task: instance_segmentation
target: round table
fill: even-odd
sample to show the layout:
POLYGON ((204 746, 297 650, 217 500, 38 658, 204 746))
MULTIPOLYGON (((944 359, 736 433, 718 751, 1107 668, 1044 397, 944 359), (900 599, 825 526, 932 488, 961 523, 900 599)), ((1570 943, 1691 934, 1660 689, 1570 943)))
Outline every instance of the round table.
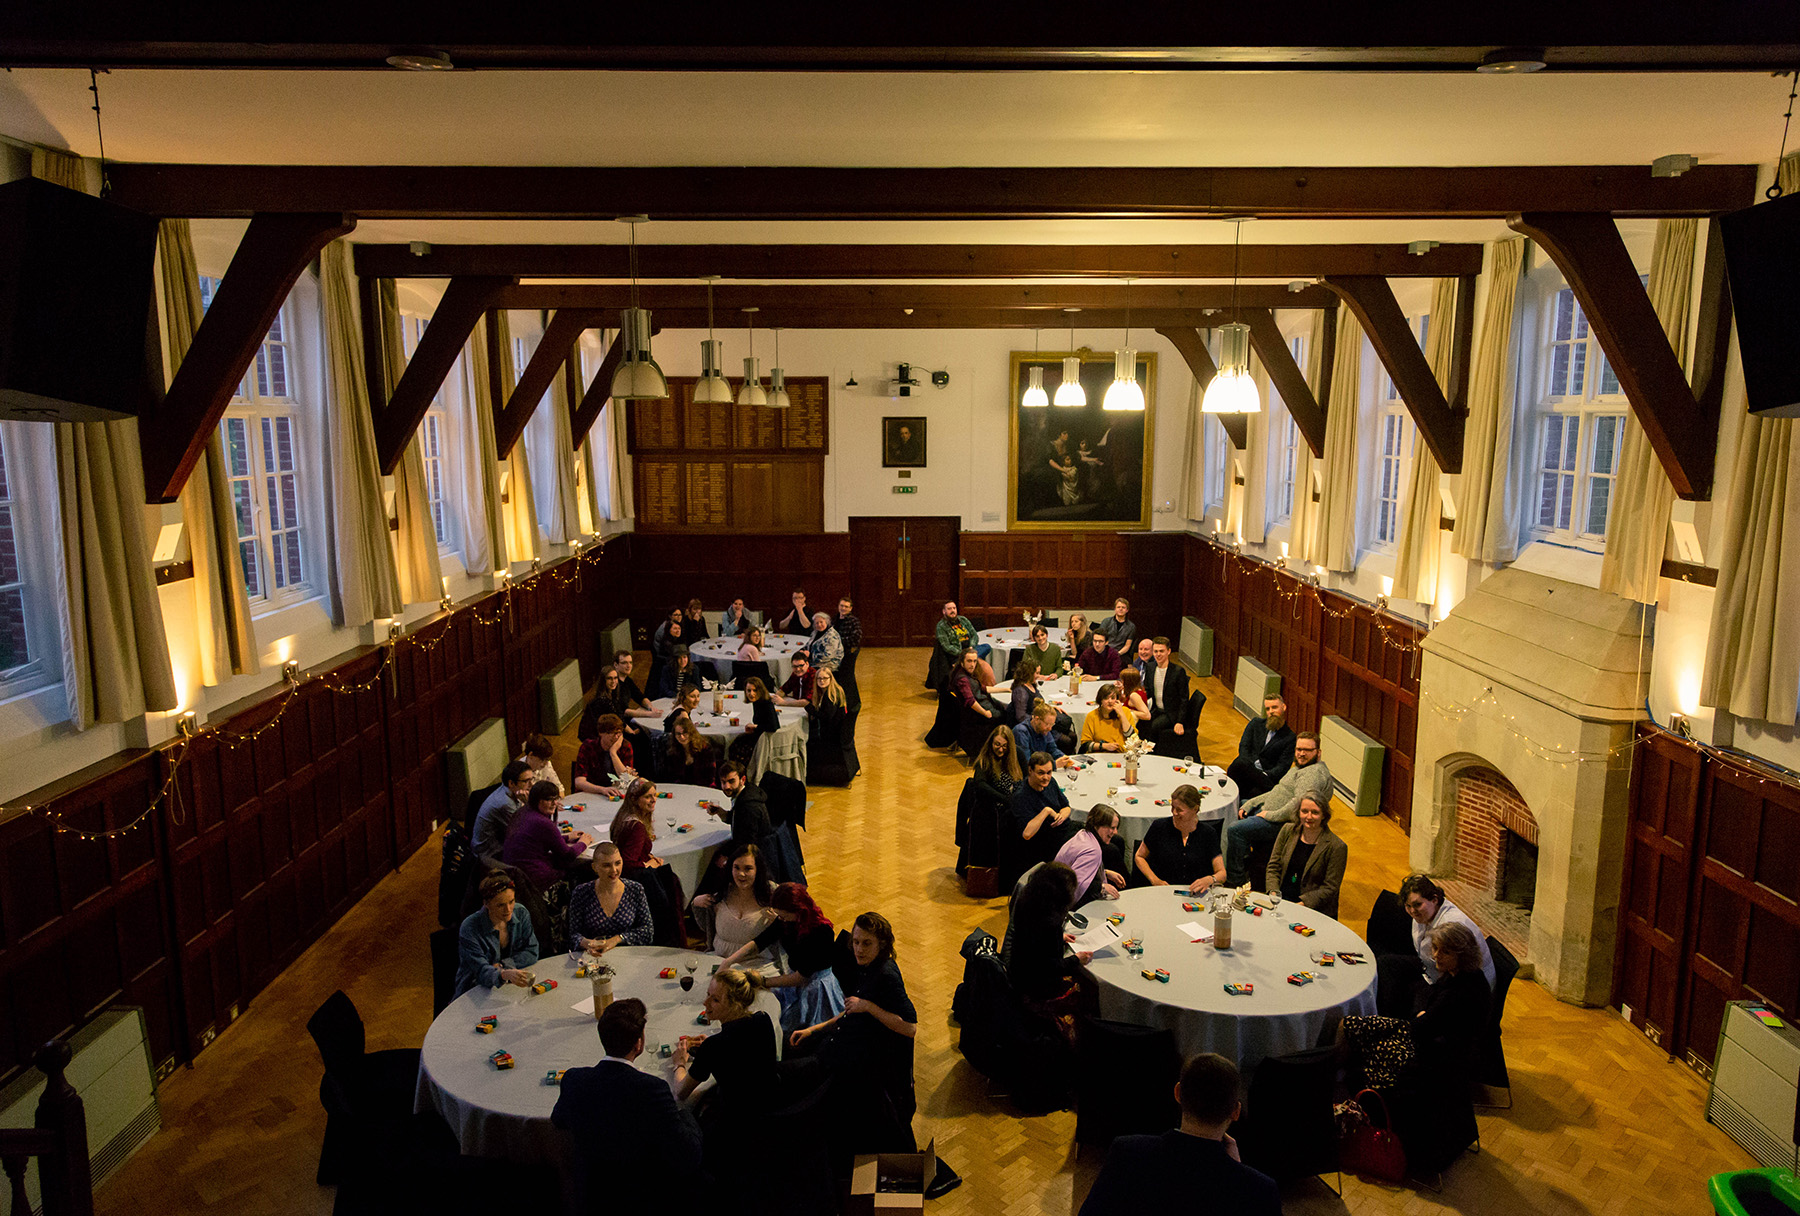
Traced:
POLYGON ((989 645, 991 649, 988 661, 995 672, 1002 679, 1009 677, 1014 660, 1030 642, 1030 629, 1022 625, 1012 627, 985 629, 978 632, 978 643, 989 645))
MULTIPOLYGON (((541 995, 509 984, 497 989, 477 987, 452 1002, 433 1022, 424 1040, 414 1110, 435 1110, 447 1120, 464 1154, 503 1159, 520 1164, 566 1164, 566 1140, 549 1122, 560 1089, 544 1081, 549 1070, 593 1065, 604 1055, 596 1032, 590 981, 574 976, 574 963, 566 953, 539 960, 530 970, 540 979, 555 979, 560 986, 541 995), (511 1070, 496 1069, 488 1060, 495 1051, 505 1051, 515 1059, 511 1070), (487 1014, 499 1018, 494 1033, 478 1034, 475 1024, 487 1014)), ((615 948, 603 957, 615 969, 614 996, 643 999, 647 1007, 646 1050, 635 1062, 640 1071, 672 1079, 673 1067, 657 1050, 664 1043, 672 1048, 680 1035, 708 1035, 718 1029, 697 1024, 708 978, 718 958, 704 953, 653 946, 615 948), (674 967, 680 977, 689 959, 699 963, 692 992, 681 992, 679 978, 659 979, 660 969, 674 967)), ((780 1007, 772 992, 759 990, 753 1008, 768 1013, 780 1031, 780 1007)))
MULTIPOLYGON (((1197 944, 1175 926, 1198 921, 1209 934, 1214 926, 1209 912, 1186 912, 1176 887, 1148 887, 1128 890, 1116 901, 1093 901, 1081 909, 1093 929, 1103 929, 1106 916, 1124 914, 1120 936, 1144 941, 1142 958, 1132 958, 1115 942, 1095 952, 1087 968, 1097 983, 1102 1017, 1173 1031, 1182 1057, 1213 1051, 1235 1061, 1247 1076, 1262 1059, 1315 1047, 1323 1026, 1334 1016, 1375 1013, 1376 968, 1372 950, 1355 932, 1333 918, 1290 902, 1258 916, 1241 911, 1232 915, 1232 950, 1217 951, 1211 943, 1197 944), (1312 953, 1360 950, 1367 963, 1322 966, 1311 961, 1312 953), (1223 985, 1241 981, 1255 985, 1250 996, 1227 995, 1223 985), (1287 976, 1306 970, 1317 977, 1303 987, 1288 983, 1287 976), (1169 982, 1144 979, 1141 972, 1160 968, 1171 973, 1169 982), (1316 931, 1308 938, 1290 930, 1296 922, 1316 931)), ((1205 905, 1204 897, 1185 899, 1205 905)))
MULTIPOLYGON (((806 648, 807 639, 800 635, 776 634, 765 632, 765 641, 762 651, 778 686, 785 683, 791 675, 791 662, 794 654, 806 648)), ((737 637, 722 638, 714 637, 694 643, 689 647, 691 660, 711 662, 722 681, 731 682, 733 667, 741 642, 737 637)))
POLYGON ((1086 810, 1100 802, 1111 806, 1119 813, 1121 832, 1128 861, 1153 822, 1170 816, 1170 795, 1178 787, 1189 783, 1202 791, 1201 821, 1224 821, 1235 816, 1239 800, 1237 786, 1218 768, 1207 768, 1198 762, 1148 754, 1140 759, 1137 786, 1126 785, 1123 758, 1112 754, 1091 753, 1077 758, 1084 767, 1074 770, 1057 770, 1056 777, 1073 809, 1072 818, 1085 823, 1086 810))
MULTIPOLYGON (((1058 676, 1053 679, 1040 679, 1037 684, 1039 696, 1070 717, 1074 734, 1079 738, 1086 716, 1098 706, 1093 696, 1105 682, 1086 676, 1082 684, 1082 694, 1077 696, 1070 694, 1068 676, 1058 676)), ((1012 682, 1008 679, 994 686, 993 694, 1003 700, 1011 695, 1012 682)))
MULTIPOLYGON (((692 785, 658 784, 658 799, 653 850, 674 871, 689 898, 696 892, 703 870, 716 847, 730 840, 730 828, 723 821, 707 813, 701 803, 708 800, 729 807, 730 800, 717 789, 692 785), (682 825, 691 825, 691 831, 678 831, 682 825)), ((620 806, 620 793, 583 793, 565 795, 565 821, 599 841, 608 838, 608 829, 620 806)))
MULTIPOLYGON (((696 727, 718 746, 726 748, 749 729, 752 717, 751 707, 742 693, 726 692, 723 696, 724 713, 715 715, 712 711, 713 693, 702 691, 699 703, 691 717, 696 727)), ((806 719, 806 709, 796 706, 775 706, 781 727, 786 728, 806 719)), ((658 698, 649 703, 660 717, 651 720, 658 729, 674 707, 673 698, 658 698)))

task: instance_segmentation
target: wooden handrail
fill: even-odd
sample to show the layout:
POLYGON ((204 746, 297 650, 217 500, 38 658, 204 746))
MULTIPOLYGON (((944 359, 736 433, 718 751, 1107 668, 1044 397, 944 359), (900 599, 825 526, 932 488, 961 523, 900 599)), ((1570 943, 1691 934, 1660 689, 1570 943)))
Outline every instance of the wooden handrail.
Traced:
POLYGON ((83 1101, 64 1075, 73 1055, 68 1043, 54 1039, 39 1049, 32 1062, 46 1075, 46 1085, 37 1107, 33 1129, 0 1129, 0 1161, 10 1183, 13 1212, 29 1211, 25 1198, 25 1168, 28 1158, 38 1158, 39 1203, 44 1216, 93 1216, 92 1178, 83 1101))

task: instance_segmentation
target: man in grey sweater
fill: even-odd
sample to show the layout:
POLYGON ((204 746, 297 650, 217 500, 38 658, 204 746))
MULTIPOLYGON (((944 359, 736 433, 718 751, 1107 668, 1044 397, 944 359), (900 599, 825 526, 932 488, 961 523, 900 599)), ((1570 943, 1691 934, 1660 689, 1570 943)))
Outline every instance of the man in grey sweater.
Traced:
POLYGON ((1318 734, 1304 731, 1296 736, 1293 764, 1274 788, 1241 804, 1236 822, 1228 822, 1225 829, 1223 847, 1228 885, 1240 888, 1248 879, 1247 862, 1250 851, 1259 843, 1275 840, 1282 824, 1295 819, 1300 799, 1310 797, 1327 806, 1331 791, 1331 778, 1327 766, 1321 761, 1318 734))

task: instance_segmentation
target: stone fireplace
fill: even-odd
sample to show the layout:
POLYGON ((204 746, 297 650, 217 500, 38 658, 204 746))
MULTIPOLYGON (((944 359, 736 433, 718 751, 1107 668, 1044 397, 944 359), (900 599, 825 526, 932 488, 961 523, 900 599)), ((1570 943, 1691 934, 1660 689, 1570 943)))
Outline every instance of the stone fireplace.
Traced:
POLYGON ((1626 823, 1631 737, 1640 713, 1647 661, 1643 607, 1607 593, 1511 567, 1483 581, 1429 636, 1423 646, 1410 855, 1412 866, 1444 881, 1458 903, 1483 899, 1494 905, 1489 932, 1533 964, 1537 979, 1564 1001, 1602 1005, 1610 996, 1626 823))

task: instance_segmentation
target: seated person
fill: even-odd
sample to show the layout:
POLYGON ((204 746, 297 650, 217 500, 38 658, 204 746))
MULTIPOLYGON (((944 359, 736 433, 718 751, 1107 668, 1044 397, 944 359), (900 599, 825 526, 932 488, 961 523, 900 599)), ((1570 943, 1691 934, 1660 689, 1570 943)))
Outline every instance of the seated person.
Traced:
POLYGON ((814 677, 809 656, 804 652, 796 652, 792 659, 792 670, 789 678, 774 697, 775 705, 804 707, 813 699, 814 677))
POLYGON ((814 614, 812 632, 808 635, 807 648, 810 664, 814 670, 836 670, 844 661, 844 647, 842 639, 832 624, 829 614, 821 611, 814 614))
POLYGON ((1128 601, 1121 597, 1116 599, 1112 615, 1104 619, 1094 626, 1094 632, 1107 638, 1110 648, 1121 654, 1127 653, 1129 649, 1135 647, 1137 634, 1135 623, 1128 619, 1129 606, 1128 601))
MULTIPOLYGON (((700 893, 693 898, 692 907, 708 914, 711 924, 709 948, 720 957, 732 957, 772 925, 776 919, 771 908, 773 885, 764 869, 761 853, 754 843, 731 844, 726 862, 729 881, 721 891, 700 893)), ((753 953, 744 957, 753 959, 758 957, 753 953)))
POLYGON ((791 595, 791 608, 784 614, 778 612, 769 614, 774 623, 770 627, 772 631, 791 634, 807 634, 811 628, 812 614, 807 604, 806 595, 802 589, 796 588, 791 595))
POLYGON ((654 945, 684 946, 680 914, 687 902, 679 877, 653 849, 657 835, 655 825, 658 791, 653 782, 639 776, 628 785, 608 830, 610 838, 618 847, 624 863, 623 875, 642 884, 649 904, 655 932, 654 945))
POLYGON ((682 623, 682 636, 691 647, 693 642, 706 639, 712 635, 705 619, 702 602, 697 598, 693 598, 688 601, 682 623))
POLYGON ((688 647, 684 644, 677 644, 658 675, 658 686, 654 692, 657 697, 678 698, 688 687, 699 688, 702 675, 692 661, 688 647))
POLYGON ((735 657, 740 662, 766 662, 763 648, 765 640, 763 629, 753 624, 749 624, 735 657))
POLYGON ((520 811, 506 837, 502 853, 503 863, 518 870, 541 892, 567 877, 574 869, 587 867, 581 856, 593 840, 587 833, 567 831, 559 827, 557 818, 562 809, 560 796, 552 782, 538 782, 530 791, 526 807, 520 811))
POLYGON ((1220 849, 1218 824, 1199 821, 1202 799, 1200 791, 1192 785, 1182 785, 1171 792, 1171 817, 1152 824, 1136 851, 1135 860, 1138 873, 1147 884, 1153 886, 1185 886, 1191 894, 1199 895, 1225 879, 1226 867, 1220 849))
POLYGON ((771 1106, 777 1083, 778 1046, 774 1024, 766 1012, 751 1009, 756 995, 765 985, 762 975, 725 966, 710 978, 702 1007, 705 1017, 720 1028, 694 1045, 684 1039, 677 1044, 673 1060, 673 1087, 678 1100, 688 1100, 698 1085, 710 1078, 716 1080, 716 1089, 701 1118, 707 1171, 718 1177, 741 1174, 754 1166, 743 1124, 771 1106))
POLYGON ((1011 806, 1012 822, 1017 843, 1003 839, 1003 856, 1014 853, 1021 862, 1016 868, 1002 865, 1003 871, 1009 871, 1015 877, 1036 862, 1052 860, 1071 832, 1067 824, 1071 812, 1066 796, 1052 776, 1052 761, 1046 753, 1038 752, 1029 756, 1024 781, 1015 792, 1011 806))
POLYGON ((500 783, 479 808, 473 830, 471 848, 477 858, 490 867, 500 865, 505 836, 536 781, 534 773, 526 761, 516 760, 508 763, 503 770, 500 783))
POLYGON ((1331 778, 1328 768, 1319 758, 1319 741, 1316 733, 1304 732, 1296 736, 1293 764, 1279 782, 1268 792, 1240 803, 1237 821, 1227 823, 1224 835, 1228 881, 1237 888, 1250 879, 1247 868, 1249 853, 1260 842, 1273 842, 1282 825, 1295 819, 1301 798, 1310 797, 1322 804, 1330 799, 1331 778))
POLYGON ((595 844, 593 865, 598 877, 592 882, 583 882, 573 887, 568 905, 569 933, 572 946, 597 956, 619 945, 643 946, 651 944, 654 932, 650 909, 643 886, 639 882, 622 878, 623 860, 617 845, 609 840, 595 844))
POLYGON ((802 884, 788 881, 777 886, 770 902, 777 921, 725 960, 727 968, 757 952, 779 944, 790 970, 766 982, 775 993, 782 1004, 782 1028, 785 1033, 826 1021, 844 1009, 843 994, 832 967, 835 960, 835 934, 831 923, 802 884))
POLYGON ((1121 701, 1118 685, 1109 683, 1101 686, 1096 696, 1096 708, 1088 714, 1083 724, 1079 749, 1083 752, 1120 752, 1137 737, 1136 719, 1121 701))
POLYGON ((1068 866, 1052 862, 1035 869, 1012 904, 1007 937, 1010 946, 1004 962, 1009 979, 1029 1008, 1056 1018, 1067 1034, 1072 1031, 1073 1015, 1079 1001, 1077 976, 1092 958, 1091 952, 1066 950, 1074 935, 1064 930, 1065 917, 1075 906, 1080 892, 1077 877, 1068 866))
POLYGON ((1076 898, 1076 907, 1098 899, 1116 899, 1128 883, 1122 871, 1123 863, 1110 868, 1105 864, 1119 832, 1119 816, 1111 806, 1097 804, 1089 809, 1084 824, 1058 851, 1054 860, 1074 870, 1081 893, 1076 898))
POLYGON ((631 743, 624 738, 622 720, 614 714, 604 714, 596 724, 596 735, 582 743, 571 769, 573 786, 577 792, 595 792, 625 783, 638 776, 633 764, 634 755, 631 743))
POLYGON ((843 726, 848 709, 845 693, 832 668, 825 667, 815 669, 813 695, 807 706, 813 739, 841 741, 843 726))
POLYGON ((744 766, 735 762, 727 762, 721 766, 719 789, 732 800, 728 809, 720 810, 709 806, 708 813, 725 819, 731 825, 733 845, 761 844, 773 829, 765 792, 757 785, 748 781, 744 766))
POLYGON ((615 655, 614 667, 620 678, 620 691, 625 700, 626 710, 621 717, 634 718, 659 716, 659 712, 652 707, 633 677, 635 657, 630 650, 618 650, 615 655))
POLYGON ((654 658, 661 659, 665 664, 670 657, 675 646, 683 644, 686 634, 684 626, 684 612, 679 606, 671 609, 666 618, 658 627, 652 637, 651 652, 654 658))
POLYGON ((1033 704, 1028 719, 1013 728, 1020 755, 1027 757, 1040 752, 1051 757, 1054 767, 1065 768, 1078 767, 1078 762, 1062 753, 1054 731, 1056 715, 1055 707, 1045 700, 1038 700, 1033 704))
POLYGON ((1121 672, 1119 686, 1120 700, 1139 724, 1141 732, 1151 719, 1151 710, 1144 691, 1142 678, 1138 670, 1132 666, 1127 666, 1121 672))
POLYGON ((973 648, 964 650, 951 674, 950 681, 951 695, 961 702, 964 710, 997 722, 999 717, 999 712, 982 681, 977 653, 973 648))
POLYGON ((747 611, 743 597, 734 598, 722 615, 718 636, 726 638, 744 636, 754 624, 747 611))
POLYGON ((689 711, 678 713, 668 732, 665 762, 660 771, 664 779, 671 783, 710 787, 717 787, 721 751, 693 724, 689 711))
POLYGON ((1038 687, 1039 669, 1037 660, 1028 656, 1020 659, 1014 669, 1011 681, 1010 705, 1013 725, 1028 723, 1032 706, 1042 698, 1038 687))
POLYGON ((1238 757, 1228 767, 1227 774, 1237 786, 1241 800, 1248 800, 1268 791, 1284 776, 1293 762, 1295 734, 1286 722, 1286 703, 1281 696, 1273 694, 1264 698, 1264 717, 1249 722, 1240 739, 1238 757))
POLYGON ((1136 670, 1147 691, 1151 670, 1155 667, 1154 654, 1154 644, 1151 638, 1145 637, 1137 640, 1135 653, 1125 665, 1124 670, 1136 670))
POLYGON ((596 1066, 571 1068, 565 1073, 551 1117, 552 1125, 573 1134, 577 1212, 590 1216, 617 1211, 649 1211, 665 1199, 668 1178, 694 1178, 701 1168, 701 1135, 692 1115, 679 1104, 663 1077, 639 1070, 634 1063, 645 1049, 646 1006, 637 997, 615 999, 598 1017, 598 1032, 605 1055, 596 1066), (632 1168, 624 1170, 609 1168, 614 1161, 630 1161, 632 1168))
POLYGON ((674 699, 670 710, 663 720, 662 727, 665 735, 672 730, 675 719, 684 714, 690 717, 699 710, 701 690, 697 685, 691 684, 682 689, 680 695, 674 699))
POLYGON ((751 677, 745 681, 744 695, 752 718, 742 734, 732 741, 726 750, 730 759, 740 764, 749 764, 753 755, 756 742, 764 735, 772 735, 780 730, 781 725, 774 699, 761 677, 751 677))
POLYGON ((1494 964, 1483 933, 1468 915, 1450 901, 1442 889, 1426 874, 1412 874, 1402 881, 1400 892, 1403 908, 1413 920, 1412 937, 1419 956, 1422 974, 1427 982, 1434 982, 1440 977, 1429 939, 1431 933, 1447 924, 1460 923, 1474 936, 1479 956, 1479 968, 1491 987, 1495 976, 1494 964))
POLYGON ((1090 648, 1093 634, 1089 628, 1084 614, 1078 612, 1070 614, 1063 650, 1066 658, 1075 663, 1083 652, 1090 648))
POLYGON ((1330 810, 1328 801, 1304 795, 1300 800, 1295 821, 1282 826, 1271 855, 1266 875, 1266 891, 1336 918, 1340 888, 1347 864, 1348 848, 1344 841, 1329 830, 1330 810))
MULTIPOLYGON (((638 747, 649 747, 650 733, 637 723, 638 718, 659 716, 621 669, 620 664, 616 663, 602 669, 596 692, 585 708, 577 733, 578 741, 585 742, 595 736, 599 718, 609 713, 621 719, 627 741, 638 747)), ((621 651, 620 655, 626 660, 630 658, 629 652, 621 651)), ((630 665, 627 661, 624 666, 628 670, 630 665)))
POLYGON ((482 906, 463 920, 459 930, 459 958, 455 989, 456 997, 476 987, 498 988, 507 983, 526 988, 532 983, 527 969, 539 960, 539 948, 527 910, 516 902, 513 880, 503 874, 491 874, 481 882, 479 889, 482 906))
POLYGON ((1190 691, 1188 675, 1185 669, 1172 661, 1173 651, 1168 638, 1158 637, 1151 640, 1153 662, 1145 677, 1146 688, 1152 711, 1152 730, 1171 729, 1178 737, 1188 730, 1181 720, 1186 709, 1190 691))
POLYGON ((986 744, 974 759, 971 774, 977 792, 993 806, 1009 808, 1016 792, 1025 779, 1019 760, 1019 750, 1016 737, 1012 730, 1002 725, 994 728, 986 744))
POLYGON ((1105 635, 1097 632, 1090 633, 1090 645, 1081 652, 1075 661, 1075 667, 1085 675, 1105 680, 1115 680, 1122 669, 1121 655, 1108 644, 1105 635))
POLYGON ((1030 644, 1024 649, 1021 660, 1030 659, 1037 663, 1038 670, 1046 679, 1052 679, 1061 674, 1064 664, 1064 656, 1061 646, 1049 640, 1049 630, 1043 624, 1034 624, 1030 630, 1030 644))
POLYGON ((549 781, 557 785, 559 796, 565 791, 553 763, 553 749, 550 741, 545 735, 533 733, 527 737, 523 752, 518 759, 526 761, 532 770, 534 785, 537 780, 549 781))
POLYGON ((1459 922, 1449 921, 1430 931, 1424 939, 1438 977, 1416 991, 1412 1018, 1357 1015, 1344 1018, 1340 1026, 1342 1037, 1351 1047, 1353 1064, 1359 1066, 1370 1087, 1388 1092, 1417 1077, 1466 1076, 1475 1041, 1488 1025, 1491 989, 1483 972, 1477 934, 1459 922))
POLYGON ((1188 1060, 1175 1091, 1181 1111, 1180 1128, 1157 1135, 1138 1134, 1121 1136, 1113 1141, 1103 1167, 1080 1210, 1080 1216, 1136 1216, 1141 1212, 1174 1211, 1192 1203, 1194 1195, 1206 1195, 1209 1208, 1239 1216, 1279 1216, 1283 1206, 1274 1181, 1241 1163, 1229 1127, 1241 1110, 1238 1067, 1221 1055, 1207 1053, 1188 1060))
POLYGON ((947 601, 943 606, 941 617, 936 626, 935 636, 937 646, 952 666, 959 661, 963 650, 975 649, 979 657, 985 659, 991 649, 987 644, 980 643, 973 623, 966 617, 960 615, 955 601, 947 601))

